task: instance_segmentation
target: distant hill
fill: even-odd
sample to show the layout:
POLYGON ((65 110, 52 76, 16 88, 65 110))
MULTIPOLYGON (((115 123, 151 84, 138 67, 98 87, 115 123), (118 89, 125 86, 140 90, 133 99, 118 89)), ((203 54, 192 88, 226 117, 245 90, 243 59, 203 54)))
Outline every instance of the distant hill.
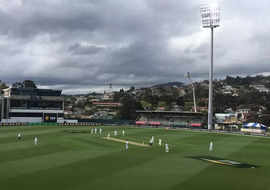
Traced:
POLYGON ((160 84, 155 85, 152 87, 173 87, 174 86, 179 87, 183 87, 184 85, 184 83, 183 82, 179 82, 175 81, 176 82, 171 82, 160 84))

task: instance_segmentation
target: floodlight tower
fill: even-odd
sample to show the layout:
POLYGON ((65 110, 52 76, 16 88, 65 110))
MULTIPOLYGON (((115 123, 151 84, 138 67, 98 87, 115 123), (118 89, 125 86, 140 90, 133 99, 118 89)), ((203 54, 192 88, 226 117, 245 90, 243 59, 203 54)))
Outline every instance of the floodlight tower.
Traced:
POLYGON ((187 76, 188 80, 190 80, 192 87, 193 93, 193 97, 194 111, 197 112, 196 103, 195 88, 195 87, 191 78, 191 76, 190 72, 187 72, 187 76))
POLYGON ((214 28, 218 27, 220 23, 220 9, 218 5, 216 4, 212 4, 210 5, 202 5, 200 9, 202 20, 202 24, 203 28, 210 28, 211 30, 211 63, 209 69, 209 93, 208 112, 208 130, 210 130, 212 129, 213 117, 213 105, 212 107, 213 89, 212 85, 213 77, 213 46, 214 32, 214 28))

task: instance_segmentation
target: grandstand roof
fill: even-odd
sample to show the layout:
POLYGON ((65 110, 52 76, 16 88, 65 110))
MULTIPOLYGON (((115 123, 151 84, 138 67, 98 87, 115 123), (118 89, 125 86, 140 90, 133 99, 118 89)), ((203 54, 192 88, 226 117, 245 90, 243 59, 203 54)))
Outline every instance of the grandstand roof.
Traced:
POLYGON ((62 90, 45 89, 29 88, 8 88, 3 90, 4 92, 4 94, 6 97, 8 93, 8 96, 18 95, 25 96, 57 96, 61 96, 61 94, 62 90))
POLYGON ((165 113, 180 114, 194 114, 201 115, 204 113, 200 112, 192 112, 178 111, 163 111, 149 110, 136 110, 137 113, 165 113))

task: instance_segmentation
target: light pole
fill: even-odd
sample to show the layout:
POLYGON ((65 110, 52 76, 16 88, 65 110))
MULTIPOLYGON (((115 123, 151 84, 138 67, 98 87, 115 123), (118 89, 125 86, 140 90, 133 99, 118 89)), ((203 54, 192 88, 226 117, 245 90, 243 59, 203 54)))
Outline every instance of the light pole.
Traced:
POLYGON ((190 72, 187 72, 187 77, 190 81, 192 86, 193 93, 193 97, 194 111, 197 112, 196 103, 195 89, 195 87, 191 79, 191 77, 190 72))
POLYGON ((212 128, 213 116, 213 104, 212 106, 213 90, 212 84, 213 78, 213 50, 214 28, 218 27, 220 22, 220 10, 217 4, 214 4, 210 5, 205 5, 201 6, 200 10, 202 19, 202 24, 203 28, 210 28, 211 30, 211 63, 209 69, 209 92, 208 111, 208 130, 211 130, 212 128))

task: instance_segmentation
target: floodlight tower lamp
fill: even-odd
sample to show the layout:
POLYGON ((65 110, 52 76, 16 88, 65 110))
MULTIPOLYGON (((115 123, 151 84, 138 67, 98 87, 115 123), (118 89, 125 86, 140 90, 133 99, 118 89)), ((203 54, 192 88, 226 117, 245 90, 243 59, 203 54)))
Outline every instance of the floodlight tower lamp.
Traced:
POLYGON ((218 5, 216 4, 213 4, 209 5, 202 5, 200 9, 202 20, 202 24, 203 28, 214 28, 219 26, 220 22, 220 9, 218 5))

